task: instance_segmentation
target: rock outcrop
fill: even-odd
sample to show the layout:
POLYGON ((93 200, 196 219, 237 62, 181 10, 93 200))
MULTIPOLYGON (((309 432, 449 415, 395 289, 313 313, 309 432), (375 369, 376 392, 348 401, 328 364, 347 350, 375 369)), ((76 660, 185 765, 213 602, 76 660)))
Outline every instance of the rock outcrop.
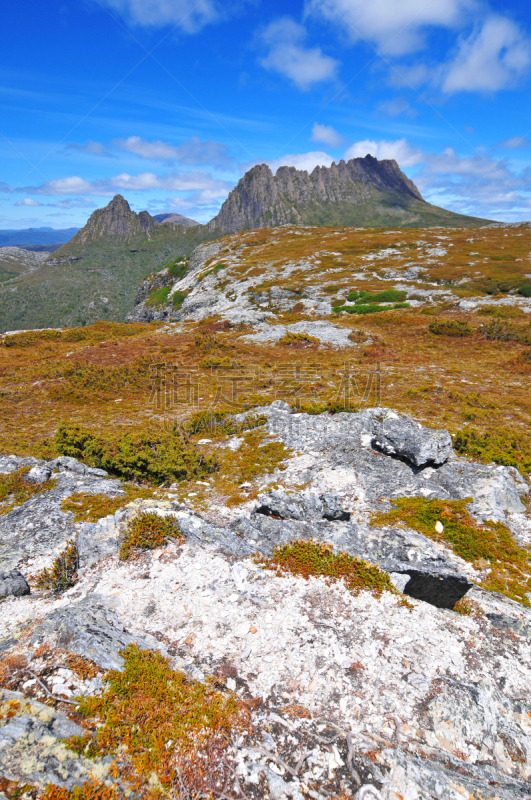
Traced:
POLYGON ((358 413, 311 416, 293 412, 280 401, 256 410, 266 416, 265 441, 280 441, 292 450, 282 470, 256 478, 257 497, 236 510, 215 499, 201 514, 173 498, 134 501, 95 523, 75 522, 72 512, 60 509, 64 499, 75 492, 121 496, 121 482, 66 456, 48 462, 7 456, 0 459, 0 473, 30 466, 33 481, 56 477, 56 485, 0 517, 0 591, 9 580, 17 584, 51 562, 67 541, 76 538, 79 556, 78 583, 57 598, 32 589, 29 597, 19 590, 8 593, 0 623, 0 664, 10 664, 9 678, 23 676, 0 695, 0 776, 12 787, 28 783, 40 790, 49 782, 70 789, 87 781, 91 774, 117 786, 122 777, 111 779, 111 757, 99 756, 92 761, 65 746, 64 739, 84 732, 72 710, 74 696, 100 694, 104 669, 122 669, 124 649, 132 644, 167 655, 173 667, 202 682, 209 674, 248 705, 249 727, 226 754, 233 777, 223 796, 304 800, 334 796, 395 800, 399 797, 427 800, 528 800, 531 786, 531 702, 531 609, 478 586, 483 573, 445 547, 406 527, 374 527, 372 513, 390 508, 392 498, 404 495, 446 499, 472 498, 468 509, 479 519, 502 519, 518 539, 525 510, 520 498, 529 488, 515 469, 478 464, 455 456, 446 431, 435 431, 387 408, 373 408, 358 413), (389 574, 397 592, 351 594, 343 583, 312 576, 307 580, 265 569, 259 560, 292 539, 313 540, 376 564, 389 574), (128 523, 144 511, 175 519, 182 537, 124 563, 117 552, 128 523), (82 658, 93 667, 93 677, 80 675, 67 666, 82 658), (475 612, 465 617, 450 609, 465 595, 475 612))

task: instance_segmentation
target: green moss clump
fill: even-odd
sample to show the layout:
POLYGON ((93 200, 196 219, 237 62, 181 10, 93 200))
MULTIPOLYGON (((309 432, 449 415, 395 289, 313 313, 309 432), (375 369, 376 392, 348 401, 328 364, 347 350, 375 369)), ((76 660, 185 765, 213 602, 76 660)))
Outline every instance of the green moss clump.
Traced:
POLYGON ((400 308, 409 308, 409 303, 396 303, 392 306, 381 306, 375 303, 371 304, 356 304, 352 306, 341 306, 332 308, 334 312, 340 312, 345 311, 350 314, 357 314, 361 315, 372 314, 400 308))
POLYGON ((490 573, 482 585, 486 589, 499 592, 526 606, 531 606, 527 593, 531 592, 531 552, 517 544, 507 527, 500 522, 486 521, 482 525, 472 518, 466 507, 471 498, 458 501, 432 500, 416 497, 406 497, 393 500, 394 509, 373 516, 373 525, 393 525, 402 522, 433 540, 448 543, 457 555, 479 568, 490 567, 490 573), (435 526, 438 521, 444 526, 441 534, 437 532, 435 526))
POLYGON ((84 717, 97 720, 98 726, 93 733, 71 738, 68 745, 71 750, 91 758, 109 755, 118 756, 121 762, 120 777, 138 791, 138 796, 145 796, 142 790, 152 788, 154 776, 165 792, 179 785, 179 796, 195 797, 210 796, 207 782, 222 759, 224 749, 231 744, 230 734, 232 729, 241 729, 248 722, 248 713, 237 699, 216 689, 212 679, 207 678, 204 683, 188 678, 183 671, 170 669, 168 659, 156 652, 140 649, 134 644, 121 653, 125 661, 123 671, 111 670, 105 675, 106 689, 100 696, 84 698, 78 709, 84 717))
POLYGON ((162 307, 168 303, 168 300, 170 289, 169 287, 161 287, 153 290, 145 301, 145 305, 150 306, 155 306, 158 308, 162 307))
POLYGON ((334 553, 330 545, 313 541, 298 540, 276 548, 270 558, 262 558, 258 561, 266 568, 275 570, 279 575, 287 573, 297 575, 307 579, 311 576, 324 576, 330 583, 342 579, 349 591, 356 595, 366 589, 372 591, 374 595, 379 597, 385 591, 397 593, 387 573, 382 571, 378 566, 351 556, 344 552, 334 553))
POLYGON ((54 438, 54 444, 58 452, 64 455, 72 456, 94 467, 102 468, 113 474, 128 480, 138 480, 158 484, 186 479, 200 478, 217 470, 219 464, 211 457, 205 457, 195 449, 184 432, 177 427, 167 430, 150 427, 122 433, 109 433, 105 438, 82 426, 63 422, 59 426, 54 438))
POLYGON ((474 328, 466 322, 455 320, 436 320, 429 325, 429 331, 436 335, 444 335, 444 336, 460 338, 472 335, 474 332, 474 328))
POLYGON ((178 259, 169 264, 168 267, 169 274, 173 277, 178 280, 184 277, 188 270, 188 266, 183 260, 178 259))
POLYGON ((25 481, 25 478, 31 468, 25 467, 11 473, 5 474, 0 474, 0 515, 8 514, 13 508, 21 505, 29 499, 37 494, 44 492, 49 491, 55 487, 57 483, 57 479, 53 478, 41 484, 36 484, 25 481))
POLYGON ((172 306, 174 310, 178 310, 182 305, 187 296, 188 293, 177 290, 172 294, 172 306))
POLYGON ((219 262, 219 263, 205 273, 203 277, 205 277, 212 274, 216 274, 227 267, 224 266, 226 265, 221 262, 219 262))
POLYGON ((353 301, 358 304, 400 303, 406 300, 407 294, 406 292, 393 289, 389 289, 373 294, 366 291, 362 291, 352 290, 347 296, 347 300, 351 302, 353 301))
POLYGON ((525 284, 521 286, 520 286, 518 290, 518 293, 522 296, 526 297, 527 298, 531 298, 531 284, 525 284))
POLYGON ((119 558, 123 561, 127 560, 133 551, 154 549, 164 546, 170 538, 177 539, 180 543, 184 542, 177 520, 170 516, 164 517, 155 512, 144 512, 135 517, 129 524, 123 538, 120 549, 119 558))
POLYGON ((457 453, 486 463, 494 462, 501 465, 516 467, 523 475, 531 473, 531 437, 527 431, 507 428, 500 428, 493 432, 481 432, 468 428, 463 428, 454 435, 453 443, 454 449, 457 453))
POLYGON ((36 584, 38 588, 49 590, 56 595, 63 593, 77 583, 77 572, 79 565, 79 556, 75 541, 68 541, 64 550, 56 559, 53 564, 51 569, 43 569, 36 577, 36 584))

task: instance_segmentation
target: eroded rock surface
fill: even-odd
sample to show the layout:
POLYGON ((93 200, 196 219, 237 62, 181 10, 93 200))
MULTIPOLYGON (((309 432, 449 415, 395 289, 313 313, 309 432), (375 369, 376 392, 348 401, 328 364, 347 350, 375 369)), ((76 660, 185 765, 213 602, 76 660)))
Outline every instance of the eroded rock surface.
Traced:
MULTIPOLYGON (((32 589, 32 595, 6 597, 0 622, 0 657, 27 670, 17 691, 4 690, 0 716, 0 776, 41 786, 49 781, 68 788, 84 783, 94 765, 66 750, 60 740, 78 731, 62 700, 102 691, 101 670, 122 668, 122 649, 134 643, 170 656, 173 666, 202 681, 206 675, 222 676, 227 689, 251 702, 252 733, 235 741, 229 754, 235 779, 249 800, 258 800, 267 791, 271 798, 325 799, 343 792, 345 797, 421 800, 525 799, 531 798, 531 609, 478 586, 482 575, 445 547, 409 529, 371 526, 371 514, 389 508, 392 498, 406 495, 455 499, 472 498, 468 508, 479 519, 502 519, 522 538, 526 517, 521 498, 528 487, 516 470, 479 464, 454 456, 447 432, 433 431, 387 409, 311 417, 278 404, 259 410, 267 416, 268 441, 279 440, 292 450, 282 470, 259 478, 257 498, 234 510, 216 498, 201 514, 174 500, 137 500, 96 523, 76 523, 59 505, 74 490, 118 495, 121 483, 70 458, 46 462, 8 457, 0 460, 3 473, 26 465, 57 478, 57 485, 0 518, 4 570, 18 568, 26 579, 38 563, 49 565, 66 540, 76 537, 81 560, 78 583, 58 598, 32 589), (294 539, 314 539, 378 564, 408 597, 409 608, 400 594, 349 593, 343 584, 312 577, 306 580, 266 569, 255 559, 294 539), (184 538, 125 562, 117 559, 121 540, 129 520, 146 509, 176 519, 184 538), (83 682, 69 669, 54 667, 55 653, 85 658, 101 672, 83 682), (42 680, 48 685, 48 697, 31 675, 46 653, 50 653, 42 680), (464 594, 475 610, 466 617, 450 609, 464 594), (374 437, 392 442, 392 449, 378 446, 374 437)), ((98 761, 98 776, 108 776, 108 762, 98 761)))

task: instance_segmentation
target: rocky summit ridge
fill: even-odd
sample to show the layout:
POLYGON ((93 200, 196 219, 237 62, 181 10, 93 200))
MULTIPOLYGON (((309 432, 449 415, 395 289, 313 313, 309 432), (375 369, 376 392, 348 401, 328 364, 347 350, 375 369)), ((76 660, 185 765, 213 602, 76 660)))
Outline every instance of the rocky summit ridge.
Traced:
POLYGON ((400 169, 395 160, 381 160, 368 156, 334 163, 330 167, 318 166, 310 173, 288 166, 279 167, 275 175, 267 164, 256 165, 247 172, 231 192, 217 215, 207 225, 207 229, 225 234, 245 230, 289 224, 366 226, 386 227, 393 226, 415 227, 430 225, 472 227, 487 221, 454 213, 427 203, 416 186, 400 169))

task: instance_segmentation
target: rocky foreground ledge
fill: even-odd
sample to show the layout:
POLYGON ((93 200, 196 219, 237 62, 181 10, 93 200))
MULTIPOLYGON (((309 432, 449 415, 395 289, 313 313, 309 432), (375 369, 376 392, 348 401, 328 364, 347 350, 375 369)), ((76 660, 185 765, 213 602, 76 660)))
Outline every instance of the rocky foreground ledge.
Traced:
MULTIPOLYGON (((249 717, 248 726, 233 736, 225 752, 226 781, 206 796, 237 798, 370 798, 401 799, 531 798, 531 608, 480 587, 489 568, 463 560, 449 547, 405 526, 374 525, 373 514, 391 509, 393 497, 468 500, 468 510, 475 519, 502 521, 520 546, 530 543, 531 525, 523 502, 529 486, 515 469, 474 463, 454 455, 449 434, 431 430, 385 408, 357 413, 313 416, 294 414, 280 401, 258 411, 266 415, 270 440, 281 440, 292 452, 284 470, 262 478, 258 497, 235 510, 216 502, 201 516, 175 499, 137 500, 95 523, 76 523, 60 504, 75 492, 120 496, 121 482, 65 456, 50 462, 1 456, 0 473, 31 467, 28 479, 39 483, 55 477, 54 486, 0 517, 0 595, 4 596, 0 626, 0 673, 3 685, 0 710, 0 788, 5 796, 38 796, 50 782, 69 791, 90 779, 120 787, 123 776, 113 777, 111 756, 71 750, 65 740, 87 731, 73 698, 97 696, 104 690, 105 671, 123 668, 125 648, 132 645, 167 656, 171 667, 200 683, 214 675, 220 692, 244 702, 249 717), (379 566, 390 578, 393 591, 352 593, 343 584, 316 577, 303 578, 264 568, 262 561, 277 547, 296 540, 319 542, 379 566), (131 521, 147 511, 176 521, 179 536, 126 562, 119 559, 120 545, 131 521), (35 588, 31 576, 51 564, 71 540, 76 540, 79 557, 78 583, 57 598, 35 588), (452 608, 463 597, 472 613, 462 615, 452 608)), ((171 797, 192 797, 173 787, 171 797)))

